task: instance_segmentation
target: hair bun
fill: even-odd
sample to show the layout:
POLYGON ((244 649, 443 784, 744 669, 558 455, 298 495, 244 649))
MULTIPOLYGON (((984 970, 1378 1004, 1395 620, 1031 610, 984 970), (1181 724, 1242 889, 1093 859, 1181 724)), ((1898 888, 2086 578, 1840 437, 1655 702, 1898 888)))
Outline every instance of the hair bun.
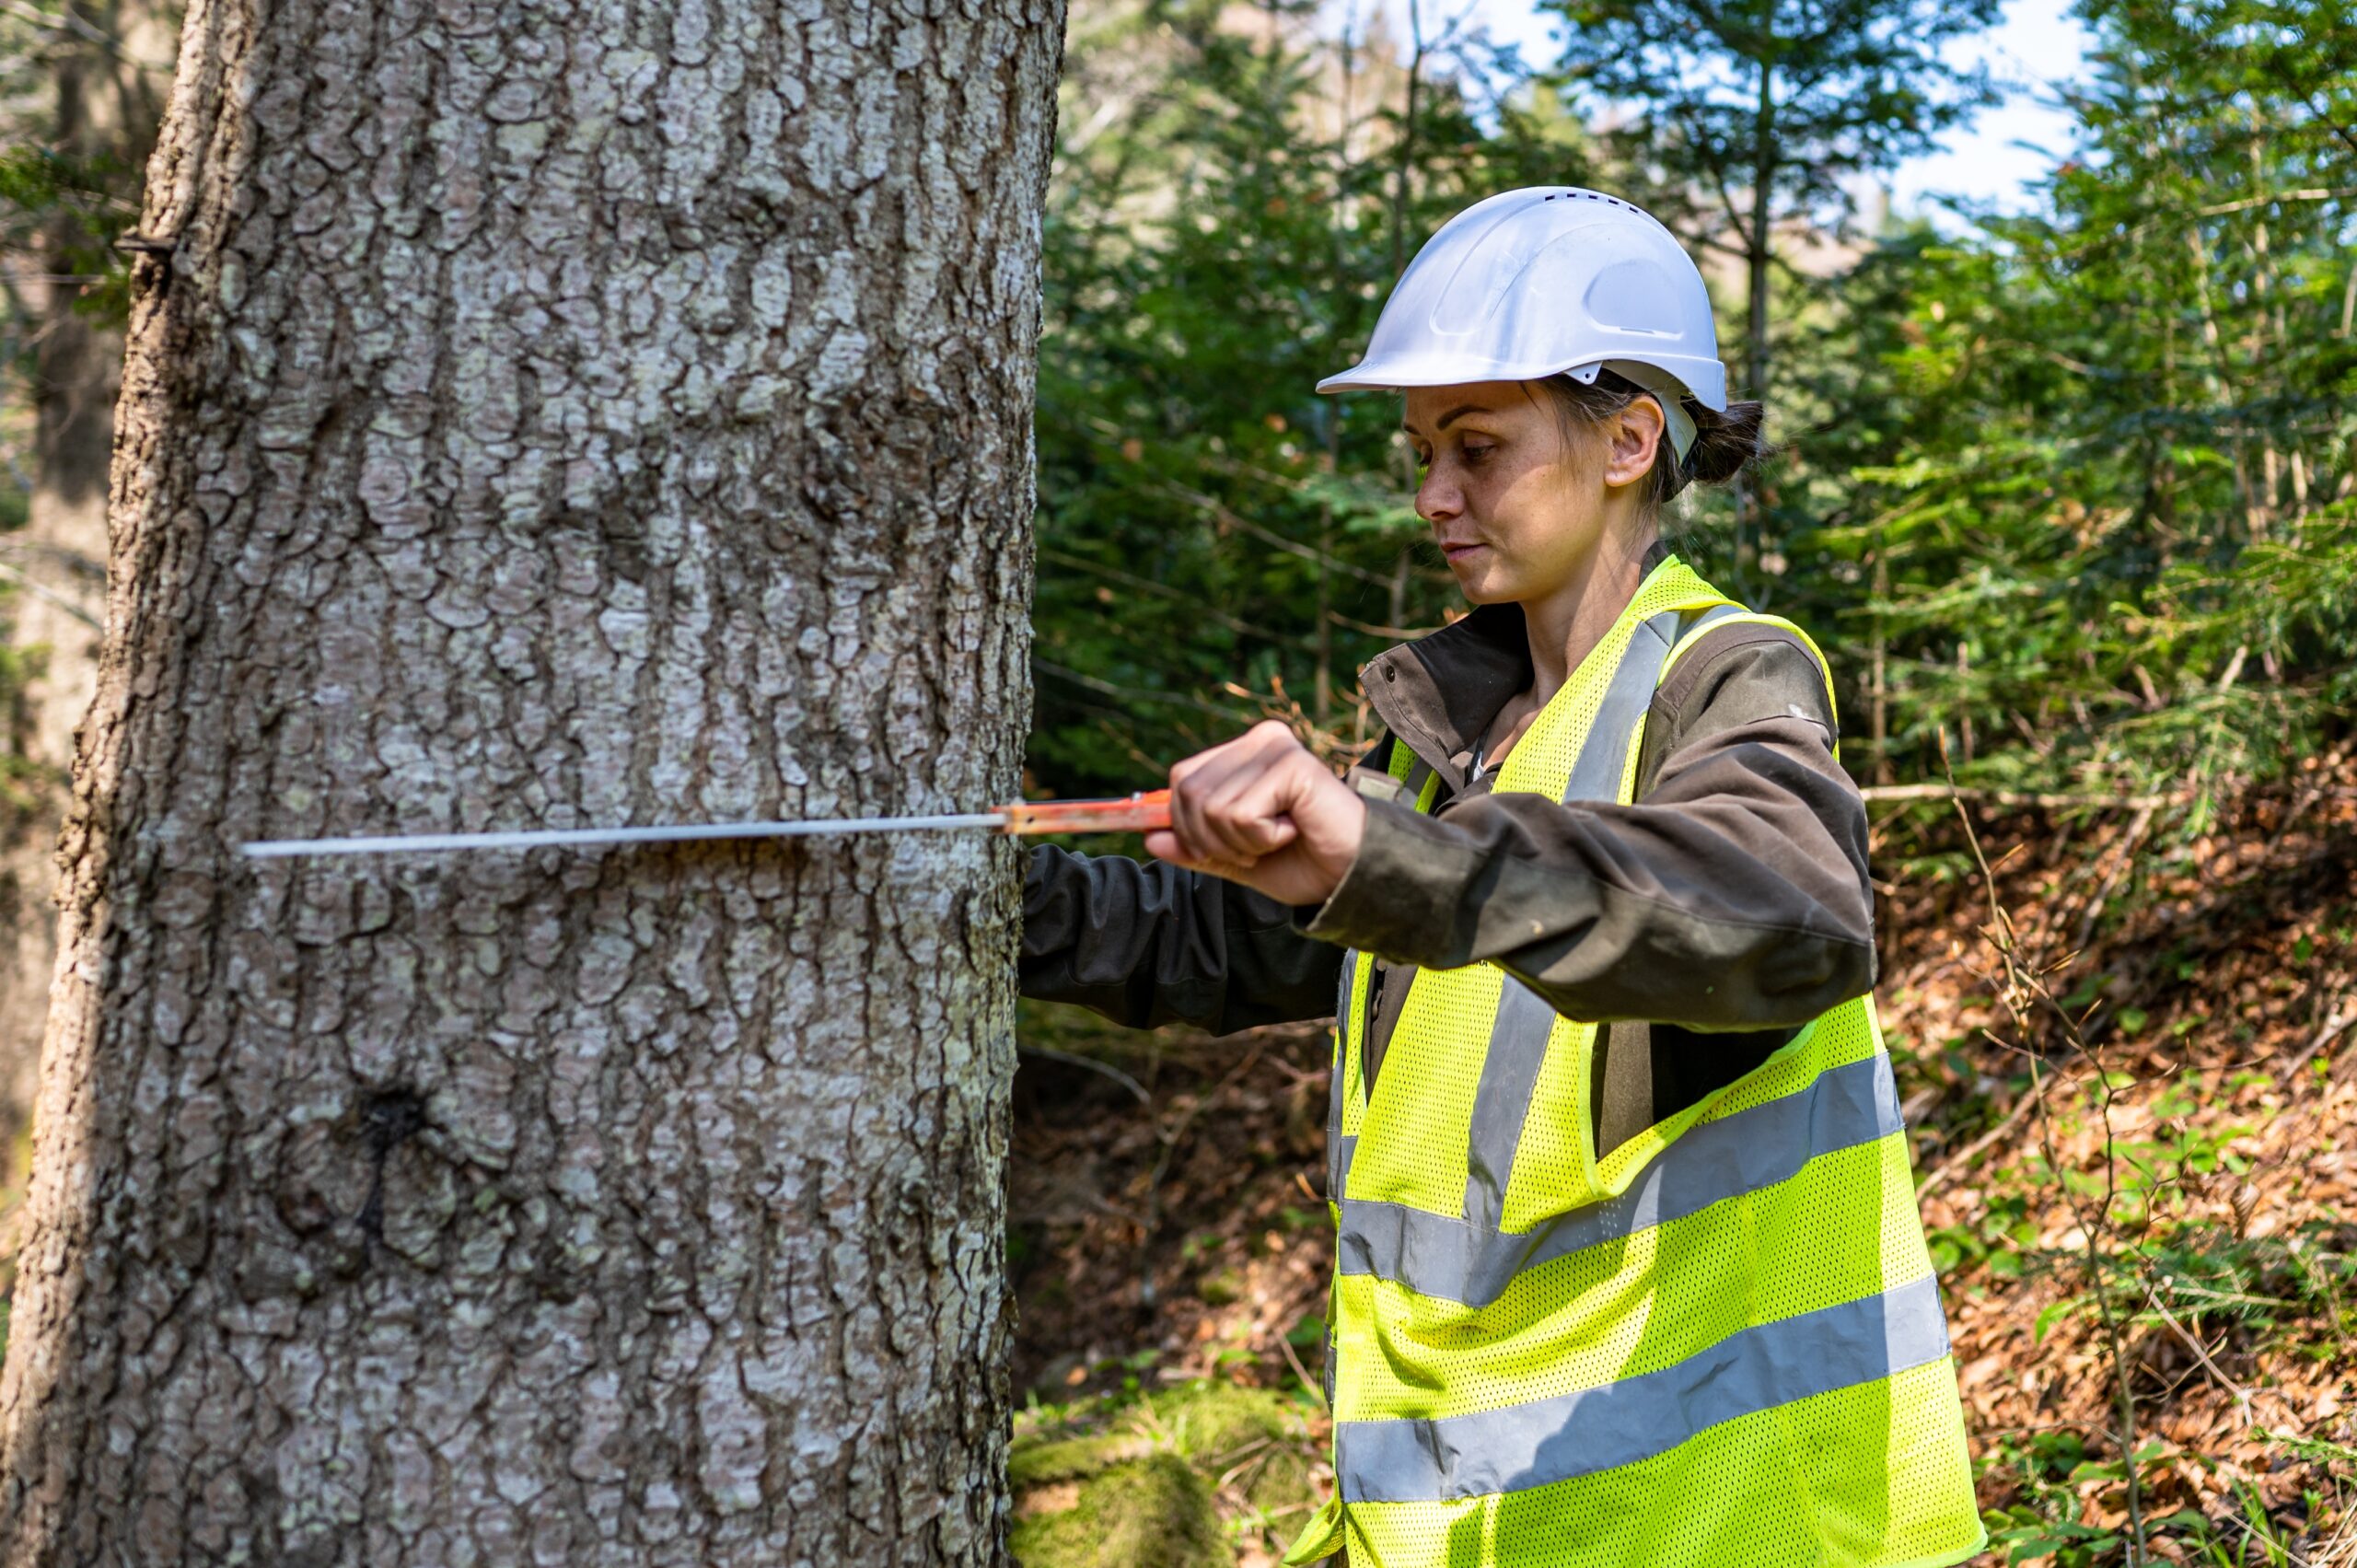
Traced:
POLYGON ((1764 408, 1759 401, 1733 401, 1724 412, 1713 410, 1690 398, 1683 400, 1684 409, 1696 424, 1697 435, 1679 468, 1694 481, 1708 483, 1724 483, 1769 456, 1771 449, 1763 438, 1764 408))

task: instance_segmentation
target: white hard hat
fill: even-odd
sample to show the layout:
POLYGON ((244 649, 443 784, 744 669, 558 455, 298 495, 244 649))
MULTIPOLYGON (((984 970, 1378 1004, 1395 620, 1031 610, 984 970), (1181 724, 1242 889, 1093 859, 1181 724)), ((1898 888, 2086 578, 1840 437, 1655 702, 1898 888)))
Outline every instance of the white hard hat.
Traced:
POLYGON ((1430 238, 1411 261, 1382 308, 1365 355, 1356 366, 1316 384, 1319 392, 1536 379, 1568 371, 1588 383, 1608 366, 1656 394, 1667 422, 1674 452, 1682 462, 1695 436, 1692 419, 1678 405, 1683 395, 1716 411, 1726 406, 1726 376, 1719 357, 1711 302, 1700 271, 1678 239, 1650 214, 1617 197, 1577 187, 1533 187, 1500 192, 1458 214, 1430 238))

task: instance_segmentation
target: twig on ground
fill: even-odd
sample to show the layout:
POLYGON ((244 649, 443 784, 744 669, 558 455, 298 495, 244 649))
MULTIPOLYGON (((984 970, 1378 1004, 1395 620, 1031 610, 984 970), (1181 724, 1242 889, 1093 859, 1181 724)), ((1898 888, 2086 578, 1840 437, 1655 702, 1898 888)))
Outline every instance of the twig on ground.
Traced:
POLYGON ((2344 994, 2333 1006, 2322 1028, 2315 1038, 2289 1064, 2279 1076, 2278 1082, 2288 1086, 2294 1082, 2302 1069, 2351 1023, 2357 1021, 2357 1012, 2350 1011, 2351 998, 2344 994))
POLYGON ((1047 1059, 1095 1072, 1114 1080, 1129 1090, 1142 1104, 1151 1107, 1152 1096, 1134 1077, 1109 1063, 1088 1057, 1035 1045, 1018 1045, 1018 1054, 1047 1059))
POLYGON ((2327 781, 2346 777, 2350 758, 2348 746, 2344 744, 2328 750, 2310 781, 2303 786, 2293 804, 2267 842, 2266 854, 2270 856, 2308 810, 2318 801, 2337 793, 2327 781))
POLYGON ((2246 1427, 2251 1421, 2251 1394, 2219 1367, 2205 1346, 2179 1322, 2160 1299, 2156 1291, 2148 1283, 2145 1289, 2146 1302, 2183 1343, 2192 1352, 2199 1363, 2234 1399, 2246 1427))
POLYGON ((2072 945, 2073 951, 2082 951, 2086 948, 2107 900, 2134 860, 2137 850, 2151 823, 2155 807, 2153 804, 2140 807, 2121 842, 2117 862, 2084 910, 2072 945))
POLYGON ((1322 1381, 1310 1376, 1283 1332, 1277 1334, 1277 1342, 1285 1358, 1306 1388, 1316 1398, 1322 1409, 1326 1402, 1322 1381))
POLYGON ((2027 792, 1952 784, 1916 784, 1867 786, 1859 792, 1869 804, 1929 800, 1973 800, 1999 806, 2056 807, 2099 806, 2150 810, 2184 797, 2171 794, 2131 796, 2063 792, 2027 792))
POLYGON ((1965 1168, 1976 1156, 2007 1133, 2025 1117, 2036 1103, 2033 1097, 2024 1096, 2012 1111, 1968 1145, 1947 1158, 1918 1185, 1917 1193, 1919 1200, 1952 1175, 1965 1168))

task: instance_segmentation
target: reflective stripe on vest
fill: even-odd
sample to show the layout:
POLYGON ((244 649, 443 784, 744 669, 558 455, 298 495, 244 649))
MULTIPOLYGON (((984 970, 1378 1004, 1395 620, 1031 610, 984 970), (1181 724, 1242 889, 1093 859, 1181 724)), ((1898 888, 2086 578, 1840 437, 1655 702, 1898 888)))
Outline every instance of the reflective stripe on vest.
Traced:
POLYGON ((1904 1371, 1946 1355, 1950 1346, 1934 1278, 1928 1275, 1887 1292, 1737 1331, 1701 1354, 1663 1369, 1522 1405, 1443 1419, 1353 1423, 1338 1443, 1339 1483, 1346 1501, 1426 1501, 1472 1497, 1543 1485, 1639 1461, 1666 1452, 1707 1428, 1776 1406, 1904 1371))
MULTIPOLYGON (((1829 1069, 1813 1079, 1806 1089, 1692 1128, 1651 1162, 1624 1193, 1551 1219, 1531 1232, 1514 1233, 1396 1204, 1342 1199, 1337 1266, 1343 1274, 1368 1274, 1400 1283, 1419 1293, 1478 1307, 1494 1303, 1517 1273, 1583 1249, 1693 1214, 1718 1202, 1789 1180, 1809 1158, 1887 1138, 1903 1129, 1887 1057, 1875 1056, 1829 1069)), ((1345 1139, 1344 1171, 1355 1139, 1345 1139)))
MULTIPOLYGON (((1591 1146, 1591 1024, 1559 1016, 1538 994, 1492 964, 1415 972, 1394 1022, 1382 1077, 1371 1095, 1362 1072, 1373 960, 1352 953, 1343 967, 1329 1114, 1329 1194, 1340 1241, 1328 1321, 1338 1493, 1285 1558, 1306 1563, 1349 1542, 1354 1568, 1720 1564, 1920 1568, 1960 1562, 1982 1543, 1944 1318, 1922 1231, 1897 1095, 1870 995, 1829 1008, 1752 1073, 1608 1152, 1591 1146)), ((1674 555, 1659 566, 1504 761, 1494 789, 1625 804, 1633 797, 1646 712, 1664 673, 1708 625, 1736 620, 1790 625, 1734 604, 1674 555)), ((1430 770, 1396 743, 1388 766, 1426 810, 1435 793, 1430 770)))

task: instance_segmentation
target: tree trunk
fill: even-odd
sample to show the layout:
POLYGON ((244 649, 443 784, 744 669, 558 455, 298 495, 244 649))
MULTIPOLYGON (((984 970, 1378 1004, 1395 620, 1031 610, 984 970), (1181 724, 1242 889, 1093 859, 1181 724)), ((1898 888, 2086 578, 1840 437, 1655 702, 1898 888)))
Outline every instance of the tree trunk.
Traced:
MULTIPOLYGON (((103 610, 109 452, 124 346, 121 331, 76 308, 86 289, 64 257, 69 238, 63 220, 48 236, 39 265, 46 278, 27 289, 39 301, 40 327, 32 356, 35 470, 27 527, 11 540, 5 563, 15 592, 8 611, 10 645, 39 658, 40 673, 27 683, 10 742, 35 772, 23 785, 29 806, 0 826, 0 1149, 14 1151, 30 1116, 56 947, 57 841, 68 801, 75 729, 88 709, 95 687, 103 610)), ((76 4, 73 13, 113 45, 71 31, 60 35, 52 75, 55 94, 51 143, 77 162, 105 158, 135 168, 152 146, 168 75, 140 65, 169 59, 174 20, 150 0, 116 0, 111 4, 76 4)))
MULTIPOLYGON (((1774 76, 1771 62, 1764 49, 1759 61, 1754 118, 1749 234, 1746 258, 1747 298, 1745 368, 1749 398, 1771 402, 1771 279, 1774 184, 1776 173, 1774 76)), ((1735 497, 1736 515, 1731 575, 1738 596, 1750 602, 1750 565, 1773 547, 1766 536, 1765 500, 1756 475, 1739 478, 1735 497)))
POLYGON ((1770 396, 1771 228, 1773 222, 1775 110, 1772 67, 1764 58, 1759 63, 1753 132, 1754 157, 1750 197, 1749 241, 1746 257, 1747 309, 1745 372, 1750 398, 1767 400, 1770 396))
POLYGON ((110 623, 64 844, 61 953, 41 1092, 31 1225, 0 1398, 0 1559, 9 1563, 981 1563, 1004 1557, 1005 1399, 1002 1205, 1019 881, 1012 845, 980 834, 876 836, 790 844, 250 863, 231 847, 247 837, 970 808, 1014 793, 1025 726, 1039 230, 1062 21, 1057 0, 967 0, 963 6, 592 0, 547 16, 455 0, 198 0, 149 183, 111 482, 110 623))

